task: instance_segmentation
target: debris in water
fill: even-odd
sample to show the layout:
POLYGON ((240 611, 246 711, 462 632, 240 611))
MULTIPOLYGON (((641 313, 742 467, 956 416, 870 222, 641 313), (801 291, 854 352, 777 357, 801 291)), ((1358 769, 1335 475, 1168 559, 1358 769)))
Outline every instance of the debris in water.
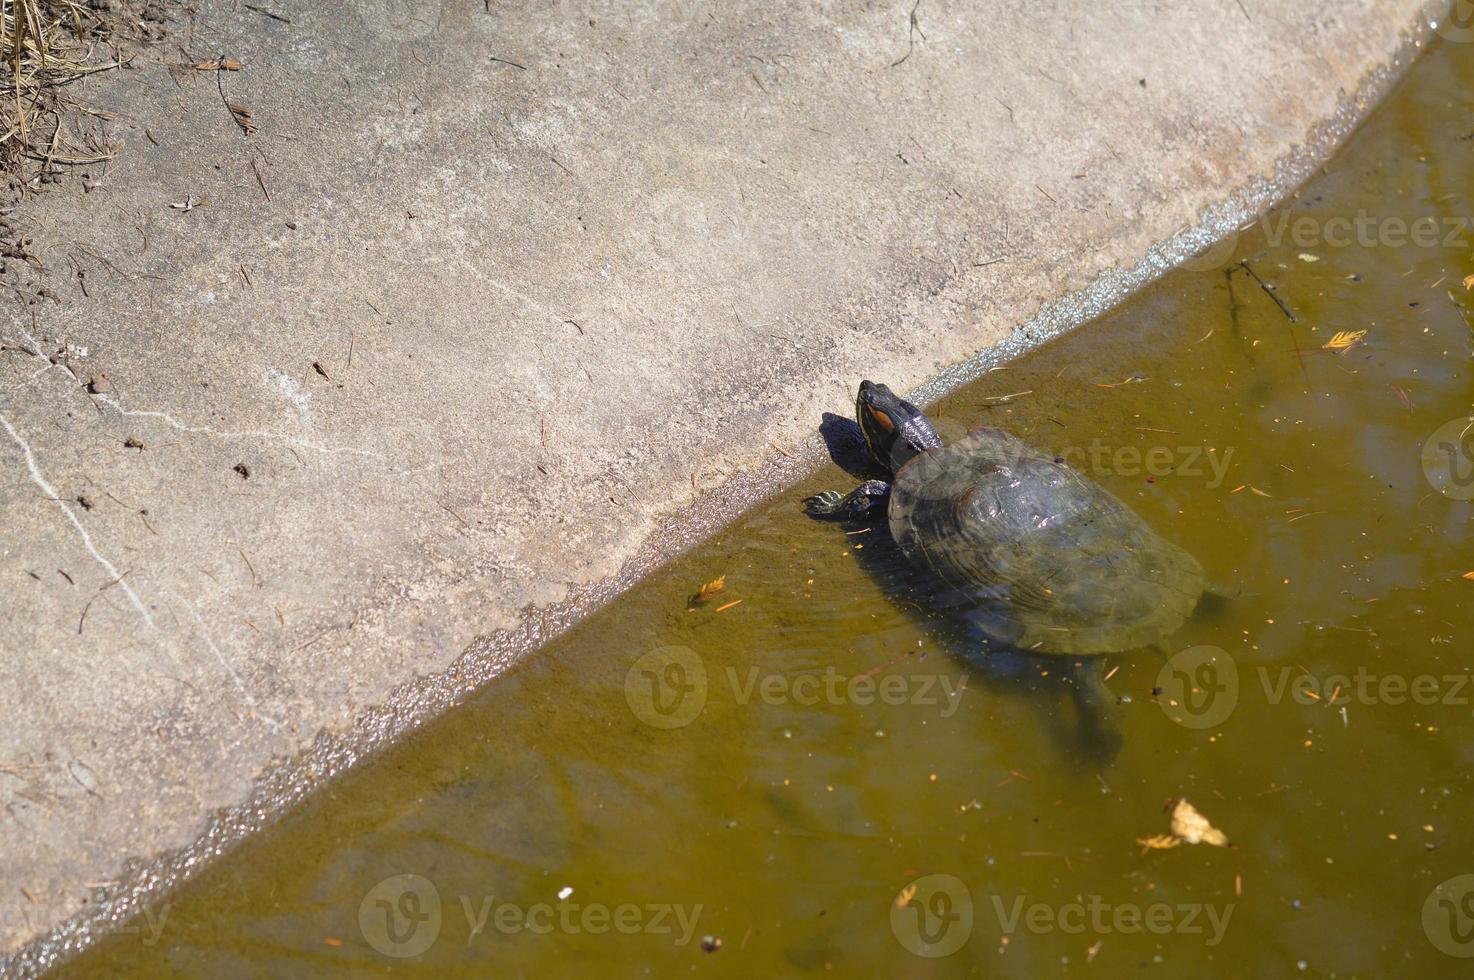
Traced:
POLYGON ((701 586, 696 593, 691 596, 688 602, 688 609, 693 609, 697 606, 710 601, 723 591, 725 587, 725 574, 701 586))
POLYGON ((1221 847, 1230 846, 1227 837, 1213 825, 1183 797, 1168 801, 1165 809, 1171 813, 1170 833, 1137 840, 1146 849, 1171 849, 1184 842, 1192 844, 1205 843, 1221 847))
POLYGON ((1474 331, 1474 320, 1471 320, 1468 311, 1465 310, 1452 289, 1448 289, 1446 294, 1467 326, 1474 331))
POLYGON ((1277 294, 1273 285, 1265 282, 1250 265, 1247 260, 1241 260, 1239 264, 1255 281, 1261 289, 1276 305, 1291 323, 1297 322, 1295 315, 1277 294))
POLYGON ((1329 342, 1323 345, 1323 349, 1340 352, 1346 352, 1361 342, 1367 334, 1367 329, 1359 331, 1338 331, 1329 342))
POLYGON ((718 607, 714 611, 714 613, 720 613, 742 603, 743 599, 737 599, 718 607))
POLYGON ((1141 383, 1150 380, 1138 374, 1117 383, 1095 383, 1095 387, 1111 389, 1124 386, 1135 383, 1141 383))

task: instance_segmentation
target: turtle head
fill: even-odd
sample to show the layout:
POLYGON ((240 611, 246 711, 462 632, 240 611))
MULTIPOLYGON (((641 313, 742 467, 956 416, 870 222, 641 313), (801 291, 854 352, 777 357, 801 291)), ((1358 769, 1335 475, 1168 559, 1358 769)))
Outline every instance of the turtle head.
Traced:
POLYGON ((886 385, 865 380, 861 382, 856 400, 856 417, 872 460, 885 472, 893 475, 907 462, 920 453, 941 447, 941 440, 928 418, 916 406, 894 394, 886 385))

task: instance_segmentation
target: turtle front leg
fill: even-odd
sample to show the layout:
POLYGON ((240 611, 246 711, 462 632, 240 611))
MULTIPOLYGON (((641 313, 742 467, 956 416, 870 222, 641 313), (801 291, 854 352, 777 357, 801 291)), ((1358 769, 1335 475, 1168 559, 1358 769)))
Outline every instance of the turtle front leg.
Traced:
POLYGON ((806 512, 815 517, 858 518, 885 499, 889 492, 889 484, 879 480, 871 480, 863 483, 847 495, 842 495, 835 491, 825 491, 804 501, 806 512))
POLYGON ((1073 662, 1067 675, 1076 709, 1080 747, 1084 755, 1100 764, 1108 765, 1113 762, 1123 747, 1124 739, 1121 733, 1121 712, 1116 699, 1104 680, 1104 657, 1092 656, 1073 662))

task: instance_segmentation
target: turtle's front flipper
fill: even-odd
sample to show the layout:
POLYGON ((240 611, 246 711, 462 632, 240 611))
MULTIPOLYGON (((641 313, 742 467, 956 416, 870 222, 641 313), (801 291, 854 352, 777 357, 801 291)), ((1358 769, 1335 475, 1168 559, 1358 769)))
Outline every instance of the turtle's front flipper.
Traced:
POLYGON ((880 480, 871 480, 863 483, 847 495, 841 495, 835 491, 825 491, 804 501, 806 512, 814 517, 853 518, 861 516, 877 504, 883 501, 889 492, 889 485, 880 480))
POLYGON ((1206 582, 1196 610, 1200 613, 1216 613, 1228 607, 1245 593, 1242 584, 1231 588, 1218 583, 1206 582))

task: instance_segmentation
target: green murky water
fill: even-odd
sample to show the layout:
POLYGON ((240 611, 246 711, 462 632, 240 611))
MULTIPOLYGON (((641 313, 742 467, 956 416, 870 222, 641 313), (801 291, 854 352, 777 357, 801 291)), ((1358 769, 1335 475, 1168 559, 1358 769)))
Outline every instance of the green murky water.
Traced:
POLYGON ((799 513, 803 495, 854 481, 835 468, 763 506, 519 666, 466 706, 327 789, 177 894, 136 931, 106 940, 68 970, 80 974, 255 976, 334 970, 425 975, 1015 975, 1099 971, 1114 975, 1452 974, 1469 965, 1442 950, 1474 952, 1474 877, 1474 849, 1474 687, 1468 681, 1474 560, 1473 440, 1460 439, 1471 415, 1474 296, 1460 281, 1474 273, 1474 44, 1435 50, 1320 177, 1236 242, 1236 251, 1172 274, 1116 311, 947 399, 936 411, 944 434, 993 423, 1074 461, 1241 595, 1200 614, 1173 639, 1173 649, 1211 647, 1207 662, 1140 651, 1108 658, 1121 747, 1114 756, 1080 725, 1057 663, 976 659, 916 601, 883 531, 811 522, 799 513), (1234 843, 1146 851, 1137 840, 1168 831, 1164 800, 1185 796, 1234 843), (689 612, 694 589, 724 574, 724 590, 689 612), (1347 350, 1325 349, 1339 331, 1365 331, 1347 350))

